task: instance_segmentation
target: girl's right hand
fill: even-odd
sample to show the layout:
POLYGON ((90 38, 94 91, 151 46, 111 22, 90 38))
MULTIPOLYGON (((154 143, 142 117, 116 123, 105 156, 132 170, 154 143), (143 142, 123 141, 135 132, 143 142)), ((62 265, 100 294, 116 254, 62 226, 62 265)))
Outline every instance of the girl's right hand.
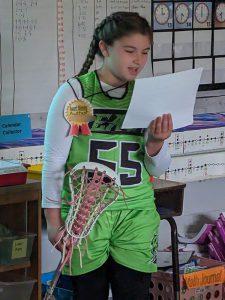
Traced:
POLYGON ((48 238, 51 243, 58 251, 63 252, 65 243, 66 243, 66 248, 67 250, 70 244, 69 239, 65 240, 65 235, 66 237, 65 231, 64 222, 61 217, 61 209, 59 208, 46 208, 44 211, 47 223, 47 228, 48 238))
POLYGON ((65 234, 65 231, 63 225, 60 227, 48 226, 47 230, 48 236, 48 238, 51 243, 58 251, 63 252, 65 240, 64 238, 65 234))

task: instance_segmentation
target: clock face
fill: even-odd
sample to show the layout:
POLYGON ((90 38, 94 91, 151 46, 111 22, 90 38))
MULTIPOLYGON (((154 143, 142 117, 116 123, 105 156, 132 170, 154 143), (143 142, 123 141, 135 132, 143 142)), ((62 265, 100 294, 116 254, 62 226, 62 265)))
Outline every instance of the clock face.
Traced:
POLYGON ((187 5, 188 4, 182 3, 181 3, 177 5, 175 11, 175 15, 176 21, 180 24, 182 24, 186 23, 189 17, 189 9, 187 5))
POLYGON ((195 10, 195 14, 196 20, 200 23, 204 23, 208 20, 209 14, 209 10, 208 6, 204 3, 200 3, 196 6, 195 10))
POLYGON ((155 9, 155 18, 158 24, 159 23, 161 25, 166 24, 169 19, 170 14, 168 6, 165 4, 158 4, 155 9))
POLYGON ((216 19, 217 21, 222 23, 223 22, 225 21, 225 3, 219 3, 216 8, 216 19))

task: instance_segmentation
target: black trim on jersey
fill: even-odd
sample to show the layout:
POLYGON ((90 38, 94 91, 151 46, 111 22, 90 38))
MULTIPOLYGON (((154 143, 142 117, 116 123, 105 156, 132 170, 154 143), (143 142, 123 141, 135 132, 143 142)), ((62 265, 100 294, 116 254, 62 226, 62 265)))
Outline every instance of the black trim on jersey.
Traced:
POLYGON ((139 128, 123 129, 120 128, 121 126, 127 110, 108 108, 109 109, 103 108, 98 108, 93 110, 96 117, 95 121, 91 122, 89 122, 89 126, 91 130, 92 133, 112 134, 116 134, 135 135, 142 136, 144 132, 144 130, 139 128))
MULTIPOLYGON (((122 100, 126 95, 128 91, 128 83, 126 83, 116 87, 114 87, 106 91, 103 90, 101 84, 100 80, 97 73, 97 70, 95 70, 96 77, 98 81, 98 83, 100 87, 100 91, 98 92, 93 93, 89 95, 85 96, 84 89, 83 85, 79 77, 77 76, 72 77, 77 80, 80 84, 82 93, 82 97, 86 99, 94 96, 98 94, 103 94, 107 97, 111 99, 122 100), (122 87, 125 87, 125 91, 123 95, 120 97, 112 97, 107 93, 109 92, 122 87)), ((72 89, 77 99, 78 99, 77 95, 73 87, 70 83, 68 79, 67 81, 68 83, 72 89)))
POLYGON ((121 114, 125 115, 127 111, 127 109, 123 109, 111 108, 95 108, 93 110, 95 115, 96 114, 110 114, 114 113, 121 114))
MULTIPOLYGON (((111 99, 115 99, 120 100, 124 98, 127 94, 128 90, 128 82, 124 84, 117 87, 112 88, 107 91, 104 91, 102 88, 101 82, 97 72, 97 70, 94 71, 100 87, 102 93, 107 97, 111 99), (116 89, 123 87, 123 86, 125 87, 125 91, 123 95, 120 97, 114 97, 110 96, 108 92, 113 90, 116 89)), ((85 97, 88 98, 88 97, 89 96, 85 97)))
POLYGON ((83 85, 79 78, 80 77, 75 77, 80 84, 82 93, 82 97, 84 98, 84 90, 83 85))
MULTIPOLYGON (((113 135, 114 134, 128 135, 143 136, 144 133, 144 129, 122 129, 120 130, 115 131, 113 130, 106 132, 108 131, 97 131, 91 130, 92 133, 105 134, 113 135)), ((90 128, 92 127, 90 126, 89 126, 90 128)))
POLYGON ((71 79, 68 79, 67 82, 73 91, 76 98, 77 100, 78 98, 77 93, 76 92, 72 85, 69 81, 71 79))

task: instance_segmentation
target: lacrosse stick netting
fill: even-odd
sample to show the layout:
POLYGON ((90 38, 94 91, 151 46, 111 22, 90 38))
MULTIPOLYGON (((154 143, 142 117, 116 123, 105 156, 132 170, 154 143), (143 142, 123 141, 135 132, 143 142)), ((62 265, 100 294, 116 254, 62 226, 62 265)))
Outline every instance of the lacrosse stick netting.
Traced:
POLYGON ((67 201, 69 205, 69 211, 65 221, 65 225, 61 232, 62 232, 60 240, 58 242, 62 241, 63 245, 63 250, 62 257, 54 275, 53 279, 50 284, 45 295, 44 300, 54 299, 53 293, 63 268, 68 263, 71 269, 71 261, 74 247, 79 246, 83 239, 87 237, 94 225, 96 221, 103 211, 117 199, 121 191, 120 182, 119 178, 115 172, 106 166, 97 163, 87 162, 77 164, 68 174, 69 178, 69 184, 71 195, 70 201, 67 201))

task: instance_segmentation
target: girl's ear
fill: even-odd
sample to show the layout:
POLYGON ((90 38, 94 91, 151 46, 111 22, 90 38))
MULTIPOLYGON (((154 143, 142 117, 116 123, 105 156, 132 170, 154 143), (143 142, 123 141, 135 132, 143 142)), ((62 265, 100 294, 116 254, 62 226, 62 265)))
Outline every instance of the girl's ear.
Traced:
POLYGON ((109 56, 108 49, 108 47, 106 43, 102 40, 100 40, 99 43, 99 48, 103 56, 104 57, 105 57, 109 56))

